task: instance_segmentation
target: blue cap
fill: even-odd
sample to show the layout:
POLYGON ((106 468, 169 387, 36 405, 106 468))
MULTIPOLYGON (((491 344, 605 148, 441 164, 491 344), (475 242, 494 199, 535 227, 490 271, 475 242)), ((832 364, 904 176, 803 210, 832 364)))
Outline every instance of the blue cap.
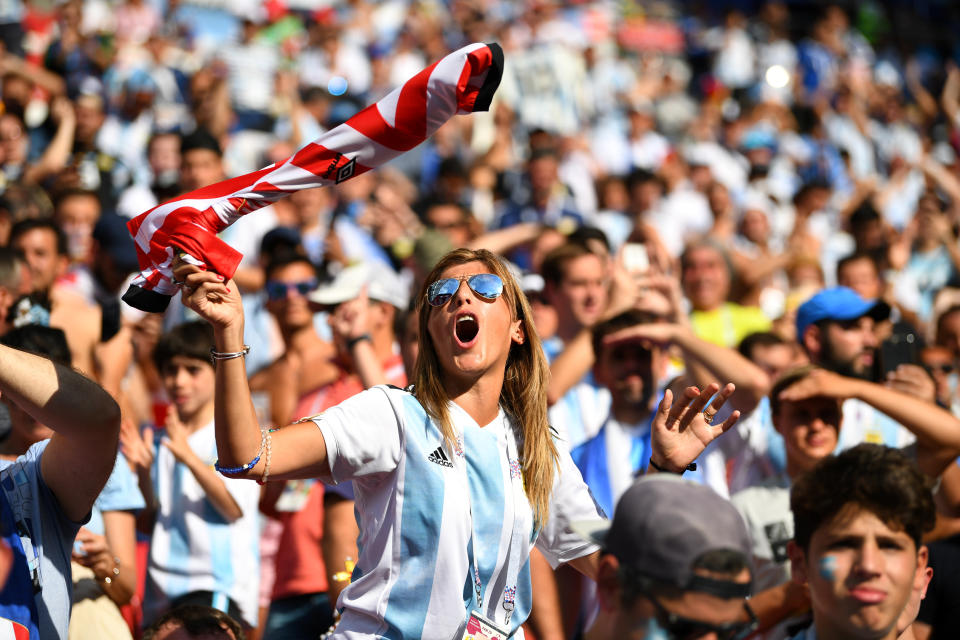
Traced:
POLYGON ((777 145, 777 140, 774 134, 765 128, 756 127, 747 131, 743 136, 740 142, 741 149, 747 151, 764 148, 775 150, 777 145))
POLYGON ((890 313, 890 306, 881 300, 865 300, 856 292, 848 287, 838 286, 821 290, 798 308, 796 320, 797 339, 802 340, 803 333, 811 324, 824 320, 848 321, 869 315, 876 320, 882 320, 888 318, 890 313))

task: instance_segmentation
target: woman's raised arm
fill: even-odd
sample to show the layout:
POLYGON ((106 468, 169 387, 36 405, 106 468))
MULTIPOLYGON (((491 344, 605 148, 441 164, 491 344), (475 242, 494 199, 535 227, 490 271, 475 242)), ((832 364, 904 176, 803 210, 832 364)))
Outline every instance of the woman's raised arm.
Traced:
POLYGON ((215 406, 215 428, 220 468, 239 469, 229 477, 260 479, 264 477, 269 459, 269 477, 274 479, 315 477, 325 468, 327 458, 324 437, 313 422, 294 424, 271 434, 271 448, 263 446, 265 438, 261 431, 250 395, 244 358, 240 356, 224 358, 223 354, 238 354, 244 351, 244 318, 240 295, 234 282, 212 272, 203 270, 177 258, 174 265, 175 282, 180 285, 183 303, 212 325, 214 330, 214 349, 219 354, 214 363, 216 371, 215 406))

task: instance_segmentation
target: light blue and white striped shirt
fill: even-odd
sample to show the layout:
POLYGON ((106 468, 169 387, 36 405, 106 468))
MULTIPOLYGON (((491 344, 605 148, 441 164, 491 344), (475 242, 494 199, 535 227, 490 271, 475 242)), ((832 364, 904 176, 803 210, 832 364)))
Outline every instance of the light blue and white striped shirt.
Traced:
MULTIPOLYGON (((149 623, 168 609, 173 600, 194 591, 213 592, 213 607, 226 611, 228 597, 237 604, 245 622, 255 627, 257 623, 257 599, 259 579, 259 486, 248 480, 223 478, 224 485, 242 511, 241 518, 231 523, 220 515, 187 465, 178 461, 168 447, 157 444, 153 471, 154 489, 158 507, 151 543, 144 609, 145 620, 149 623)), ((213 422, 188 436, 188 442, 193 452, 212 468, 217 457, 214 426, 213 422)))
POLYGON ((529 616, 532 600, 528 555, 534 544, 554 566, 589 554, 598 549, 572 532, 570 522, 601 517, 568 453, 561 451, 559 469, 555 475, 548 523, 538 532, 534 531, 532 513, 515 470, 512 478, 507 439, 515 441, 515 425, 502 410, 494 421, 482 428, 460 407, 450 402, 449 409, 454 428, 462 436, 464 458, 445 444, 440 430, 411 393, 383 385, 363 392, 314 418, 325 438, 330 473, 320 477, 330 483, 353 479, 359 525, 359 560, 350 586, 342 594, 338 604, 343 613, 334 638, 433 638, 447 640, 461 635, 470 612, 478 608, 472 575, 471 510, 474 525, 478 567, 483 589, 482 615, 504 625, 503 595, 506 588, 516 584, 516 607, 509 625, 514 638, 522 638, 521 623, 529 616), (519 566, 511 572, 507 568, 515 526, 519 528, 519 566), (521 499, 515 502, 512 487, 521 489, 521 499))

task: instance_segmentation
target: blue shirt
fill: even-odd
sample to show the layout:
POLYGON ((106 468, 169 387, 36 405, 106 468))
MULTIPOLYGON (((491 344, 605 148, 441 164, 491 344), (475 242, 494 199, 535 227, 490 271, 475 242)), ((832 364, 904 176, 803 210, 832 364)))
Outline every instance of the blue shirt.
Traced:
POLYGON ((0 461, 0 499, 3 515, 1 526, 4 539, 14 553, 10 576, 0 592, 0 617, 12 620, 31 630, 31 640, 67 637, 72 595, 71 569, 70 564, 73 541, 82 523, 72 522, 61 510, 57 498, 43 480, 40 467, 41 456, 50 440, 45 440, 35 444, 15 461, 0 461))
POLYGON ((130 468, 124 455, 118 451, 114 467, 104 487, 94 504, 89 521, 85 527, 94 534, 105 535, 102 513, 108 511, 138 511, 145 507, 145 502, 138 485, 137 480, 130 468))

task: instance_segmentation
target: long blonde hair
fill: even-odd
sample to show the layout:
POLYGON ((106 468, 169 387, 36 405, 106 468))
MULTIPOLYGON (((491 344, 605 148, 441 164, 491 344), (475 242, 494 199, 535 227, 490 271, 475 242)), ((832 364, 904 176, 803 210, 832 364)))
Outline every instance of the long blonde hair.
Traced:
POLYGON ((532 509, 536 528, 540 528, 548 519, 550 498, 558 456, 548 423, 546 393, 549 380, 549 369, 539 336, 533 324, 529 304, 512 274, 496 255, 486 250, 472 250, 460 248, 446 254, 427 276, 416 302, 419 321, 419 352, 414 370, 414 394, 426 411, 438 425, 448 445, 453 447, 456 437, 448 410, 449 397, 442 383, 444 374, 428 332, 428 322, 432 306, 426 303, 427 288, 450 267, 476 261, 482 263, 504 282, 503 298, 511 310, 512 320, 521 320, 525 338, 522 343, 512 343, 508 357, 499 402, 520 427, 520 451, 525 492, 532 509))

